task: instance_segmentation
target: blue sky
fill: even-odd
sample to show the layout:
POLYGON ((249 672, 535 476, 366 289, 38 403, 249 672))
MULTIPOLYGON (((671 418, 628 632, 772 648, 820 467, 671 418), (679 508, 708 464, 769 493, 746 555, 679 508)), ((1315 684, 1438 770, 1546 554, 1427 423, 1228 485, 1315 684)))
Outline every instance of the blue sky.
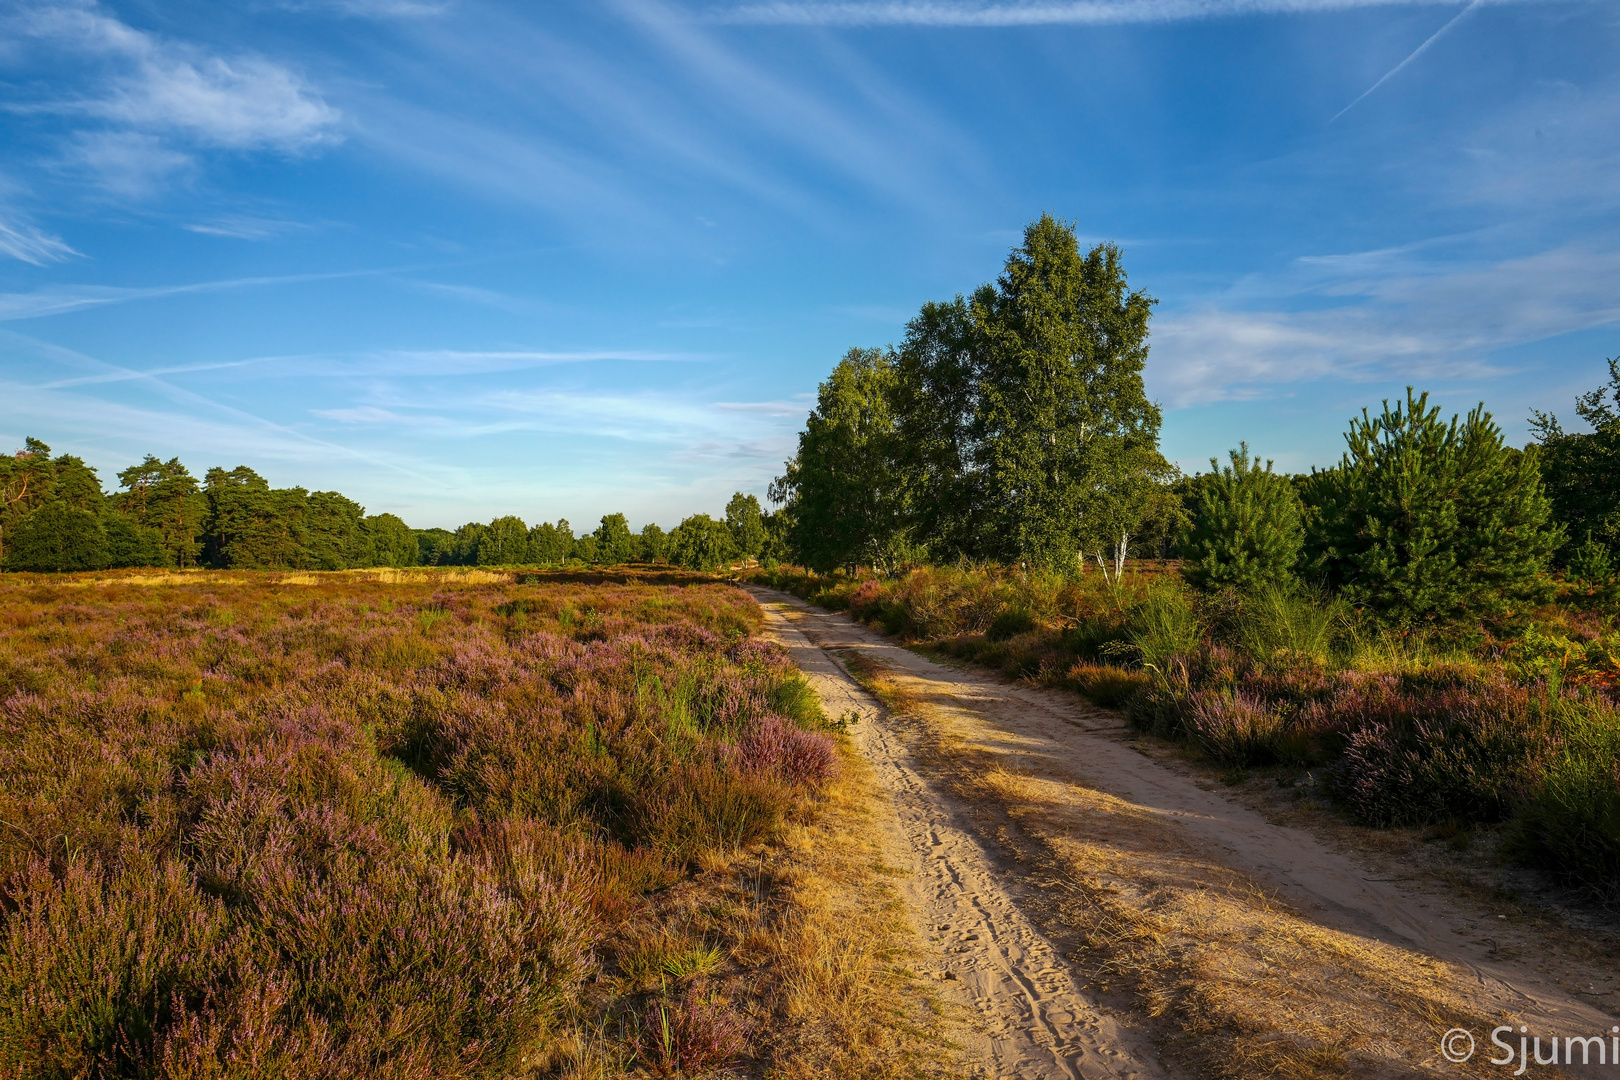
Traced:
POLYGON ((767 485, 789 453, 817 384, 847 347, 894 343, 917 306, 992 279, 1025 222, 1047 210, 1123 247, 1132 283, 1159 298, 1146 381, 1165 408, 1164 451, 1189 469, 1240 441, 1294 470, 1337 459, 1347 416, 1415 382, 1452 410, 1483 399, 1518 443, 1532 407, 1570 414, 1573 395, 1600 383, 1620 332, 1620 4, 1570 0, 1409 3, 1368 0, 605 0, 504 5, 464 0, 298 0, 0 3, 0 445, 34 435, 111 473, 150 452, 205 468, 249 464, 276 484, 337 490, 424 527, 511 513, 585 524, 612 510, 665 524, 767 485))

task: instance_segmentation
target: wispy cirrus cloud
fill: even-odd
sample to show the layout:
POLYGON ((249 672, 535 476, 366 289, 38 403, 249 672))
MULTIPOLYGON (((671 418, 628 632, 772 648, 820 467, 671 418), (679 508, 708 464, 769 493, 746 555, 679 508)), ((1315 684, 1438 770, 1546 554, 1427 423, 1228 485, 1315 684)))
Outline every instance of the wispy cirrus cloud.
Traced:
POLYGON ((1327 378, 1349 382, 1382 380, 1492 378, 1507 372, 1491 355, 1501 349, 1620 322, 1620 253, 1571 246, 1491 263, 1421 263, 1393 251, 1297 260, 1292 278, 1294 290, 1284 293, 1281 281, 1270 310, 1252 304, 1240 310, 1212 305, 1166 316, 1153 327, 1153 359, 1148 368, 1150 391, 1173 407, 1279 396, 1298 384, 1327 378))
MULTIPOLYGON (((1463 0, 1069 0, 1034 0, 1010 3, 937 0, 766 0, 704 9, 700 17, 707 22, 744 25, 1002 27, 1057 25, 1112 25, 1154 23, 1263 14, 1307 13, 1374 7, 1425 5, 1459 7, 1463 0)), ((1539 3, 1553 0, 1490 0, 1496 3, 1539 3)))
POLYGON ((0 218, 0 255, 38 266, 63 261, 79 254, 59 238, 45 233, 33 226, 17 221, 9 222, 0 218))

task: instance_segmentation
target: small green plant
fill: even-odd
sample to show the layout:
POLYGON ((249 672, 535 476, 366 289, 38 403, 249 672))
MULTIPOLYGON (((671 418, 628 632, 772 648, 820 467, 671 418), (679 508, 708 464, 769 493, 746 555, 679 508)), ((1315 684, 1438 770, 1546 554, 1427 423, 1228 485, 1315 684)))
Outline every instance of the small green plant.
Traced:
POLYGON ((1133 652, 1144 666, 1162 668, 1174 657, 1196 650, 1201 638, 1201 627, 1198 615, 1181 588, 1167 582, 1150 588, 1146 597, 1131 610, 1127 628, 1128 653, 1133 652))
POLYGON ((1340 605, 1276 586, 1260 588, 1244 598, 1239 606, 1240 622, 1237 635, 1244 650, 1261 662, 1326 662, 1336 627, 1340 621, 1340 605))
POLYGON ((1037 625, 1033 615, 1026 608, 1010 605, 1003 608, 995 617, 986 633, 986 637, 992 641, 1005 641, 1035 629, 1037 625))

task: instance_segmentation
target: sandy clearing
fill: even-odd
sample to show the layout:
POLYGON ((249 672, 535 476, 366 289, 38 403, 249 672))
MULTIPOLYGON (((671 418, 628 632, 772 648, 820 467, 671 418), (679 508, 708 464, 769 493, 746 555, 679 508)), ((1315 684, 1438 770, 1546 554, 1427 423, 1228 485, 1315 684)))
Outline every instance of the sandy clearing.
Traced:
POLYGON ((902 732, 825 652, 851 650, 916 680, 982 743, 992 743, 1020 772, 1058 790, 1073 785, 1111 795, 1181 831, 1186 840, 1230 868, 1263 883, 1323 926, 1426 954, 1465 969, 1473 983, 1459 988, 1487 1015, 1509 1017, 1538 1031, 1606 1033, 1616 1020, 1558 987, 1546 968, 1494 957, 1503 929, 1490 914, 1408 883, 1382 880, 1352 855, 1332 849, 1303 829, 1278 825, 1131 748, 1120 720, 1069 696, 946 667, 907 651, 839 615, 814 609, 787 595, 754 588, 774 629, 829 696, 830 709, 860 712, 859 743, 895 797, 899 828, 913 852, 919 918, 936 930, 945 949, 965 948, 976 973, 962 982, 991 1033, 987 1059, 1018 1076, 1163 1075, 1164 1069, 1129 1015, 1110 1016, 1080 990, 1065 963, 1019 906, 1016 868, 998 865, 977 836, 971 809, 930 786, 902 732))

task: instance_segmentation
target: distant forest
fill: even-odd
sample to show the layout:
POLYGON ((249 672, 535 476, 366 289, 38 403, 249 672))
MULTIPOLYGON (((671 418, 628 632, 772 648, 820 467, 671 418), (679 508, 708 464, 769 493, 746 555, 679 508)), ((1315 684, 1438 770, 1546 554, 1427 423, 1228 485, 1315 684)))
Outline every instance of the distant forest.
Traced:
POLYGON ((769 522, 755 495, 735 494, 722 521, 696 513, 668 532, 654 523, 633 534, 623 513, 605 515, 595 530, 576 536, 567 520, 529 526, 515 515, 449 529, 413 529, 394 514, 368 515, 362 505, 339 493, 273 487, 251 467, 210 468, 200 483, 178 458, 162 461, 153 456, 118 473, 119 490, 106 494, 96 470, 74 455, 53 456, 49 445, 30 437, 23 448, 0 460, 0 566, 7 570, 56 572, 142 567, 319 570, 430 565, 561 565, 574 561, 588 563, 673 562, 696 569, 712 569, 734 558, 758 558, 765 547, 769 522))

